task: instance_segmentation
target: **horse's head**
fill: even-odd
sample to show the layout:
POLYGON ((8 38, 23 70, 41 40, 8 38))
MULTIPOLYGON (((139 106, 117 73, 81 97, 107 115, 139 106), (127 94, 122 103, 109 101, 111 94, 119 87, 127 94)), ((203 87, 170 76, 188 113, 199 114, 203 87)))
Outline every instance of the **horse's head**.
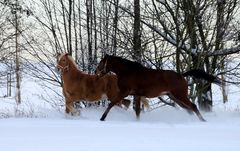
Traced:
POLYGON ((95 71, 95 73, 101 77, 108 73, 110 71, 108 67, 108 61, 109 55, 106 54, 102 60, 100 62, 97 67, 95 71))
POLYGON ((58 54, 57 57, 57 69, 63 73, 64 72, 68 70, 69 66, 69 62, 68 55, 70 55, 66 53, 64 54, 58 54))

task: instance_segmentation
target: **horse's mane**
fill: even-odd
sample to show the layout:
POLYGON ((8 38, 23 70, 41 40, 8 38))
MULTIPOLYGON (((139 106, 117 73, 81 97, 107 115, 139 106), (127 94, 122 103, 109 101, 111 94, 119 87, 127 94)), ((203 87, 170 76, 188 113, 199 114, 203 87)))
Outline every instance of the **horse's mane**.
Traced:
MULTIPOLYGON (((67 59, 68 58, 70 62, 73 62, 71 63, 75 66, 74 67, 78 69, 78 66, 74 60, 70 55, 67 55, 67 59)), ((59 56, 59 60, 61 60, 64 55, 65 57, 66 53, 64 53, 59 56)))
POLYGON ((141 69, 145 67, 141 64, 137 62, 128 60, 120 57, 114 56, 108 56, 110 57, 117 60, 121 63, 122 63, 129 68, 134 69, 141 69))
POLYGON ((78 68, 78 66, 74 60, 70 55, 67 55, 68 58, 72 63, 77 70, 78 68))

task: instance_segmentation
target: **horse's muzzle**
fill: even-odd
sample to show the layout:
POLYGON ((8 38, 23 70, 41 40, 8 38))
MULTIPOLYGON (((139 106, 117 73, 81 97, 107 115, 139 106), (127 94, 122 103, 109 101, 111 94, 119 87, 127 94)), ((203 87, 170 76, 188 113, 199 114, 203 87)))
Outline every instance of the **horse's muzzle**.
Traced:
POLYGON ((58 64, 57 65, 56 67, 58 71, 62 73, 66 71, 68 71, 69 67, 69 65, 68 65, 64 67, 58 64))
POLYGON ((58 64, 56 66, 57 71, 60 71, 64 68, 58 64))

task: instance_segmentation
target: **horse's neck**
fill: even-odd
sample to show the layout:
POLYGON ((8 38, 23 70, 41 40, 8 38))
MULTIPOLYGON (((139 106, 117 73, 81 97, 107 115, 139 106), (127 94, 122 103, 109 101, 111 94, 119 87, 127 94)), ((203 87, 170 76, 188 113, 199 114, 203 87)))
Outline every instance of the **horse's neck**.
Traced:
POLYGON ((125 65, 121 65, 121 62, 119 67, 119 65, 117 66, 118 65, 114 65, 114 62, 111 66, 111 69, 109 69, 117 75, 120 76, 125 73, 128 72, 128 69, 123 66, 125 65))
POLYGON ((70 62, 69 67, 67 71, 63 73, 63 78, 67 80, 67 79, 70 80, 75 78, 79 78, 79 75, 80 77, 83 73, 72 63, 71 64, 70 62))
POLYGON ((138 72, 146 69, 146 68, 142 66, 143 67, 137 66, 135 69, 133 65, 129 65, 121 62, 112 62, 111 65, 111 71, 118 75, 120 79, 123 75, 124 76, 129 73, 136 72, 138 72))

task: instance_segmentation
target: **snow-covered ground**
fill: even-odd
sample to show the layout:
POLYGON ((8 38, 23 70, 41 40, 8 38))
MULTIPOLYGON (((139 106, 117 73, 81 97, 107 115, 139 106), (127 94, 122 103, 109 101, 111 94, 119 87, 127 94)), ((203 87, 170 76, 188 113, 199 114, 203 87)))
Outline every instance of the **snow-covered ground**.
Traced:
POLYGON ((177 110, 170 108, 164 108, 148 113, 144 113, 139 121, 136 120, 132 111, 124 111, 118 108, 114 108, 110 113, 105 122, 98 121, 103 111, 103 108, 92 109, 83 109, 81 117, 66 117, 61 113, 54 113, 54 116, 42 118, 4 118, 0 120, 0 147, 2 151, 12 151, 16 150, 21 151, 72 151, 76 150, 83 151, 118 151, 129 150, 152 151, 156 150, 181 151, 201 151, 205 150, 220 151, 238 151, 240 148, 240 112, 216 112, 204 115, 208 122, 200 122, 195 116, 191 116, 181 110, 177 110))
MULTIPOLYGON (((81 115, 76 117, 66 116, 63 107, 53 108, 42 96, 47 94, 34 80, 22 80, 22 104, 18 106, 14 103, 14 98, 0 98, 0 150, 3 151, 92 151, 131 151, 135 150, 142 151, 153 151, 157 150, 172 151, 240 151, 240 101, 237 94, 232 94, 229 103, 223 105, 221 102, 221 97, 218 96, 220 89, 216 87, 214 93, 216 100, 213 113, 202 113, 207 122, 202 122, 194 115, 190 115, 185 111, 180 108, 174 108, 165 106, 149 112, 142 113, 140 120, 136 120, 134 112, 131 109, 127 110, 117 107, 112 109, 104 122, 99 120, 105 109, 104 107, 98 108, 81 109, 81 115)), ((54 97, 48 94, 48 98, 54 97)))

